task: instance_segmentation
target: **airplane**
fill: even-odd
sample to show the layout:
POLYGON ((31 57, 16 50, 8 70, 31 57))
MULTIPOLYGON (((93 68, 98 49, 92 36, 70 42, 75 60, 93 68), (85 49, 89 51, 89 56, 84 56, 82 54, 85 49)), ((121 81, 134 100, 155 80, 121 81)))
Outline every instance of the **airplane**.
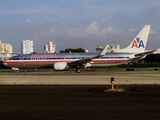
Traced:
POLYGON ((137 61, 138 60, 142 59, 147 55, 152 53, 157 50, 153 50, 145 51, 146 47, 149 33, 150 29, 150 25, 145 25, 142 29, 137 35, 126 48, 121 49, 113 51, 113 52, 106 53, 107 47, 107 45, 100 54, 96 53, 40 53, 26 54, 22 54, 15 56, 11 57, 10 59, 6 60, 3 61, 3 64, 10 67, 14 69, 31 68, 37 69, 42 68, 52 68, 55 70, 63 71, 64 70, 69 70, 72 68, 76 69, 76 72, 79 73, 81 72, 81 68, 85 68, 85 69, 93 67, 107 67, 125 64, 137 61))

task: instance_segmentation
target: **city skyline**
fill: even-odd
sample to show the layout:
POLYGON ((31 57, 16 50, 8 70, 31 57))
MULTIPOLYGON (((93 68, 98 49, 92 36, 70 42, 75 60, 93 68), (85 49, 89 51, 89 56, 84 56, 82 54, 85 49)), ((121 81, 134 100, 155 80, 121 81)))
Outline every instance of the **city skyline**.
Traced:
MULTIPOLYGON (((29 40, 29 39, 23 40, 21 41, 21 46, 19 46, 20 47, 20 51, 17 51, 17 52, 12 52, 12 50, 9 51, 9 53, 23 53, 23 50, 22 49, 23 49, 22 43, 28 41, 29 42, 29 41, 32 41, 34 43, 34 40, 29 40)), ((56 52, 56 45, 55 44, 54 45, 52 41, 48 41, 48 44, 47 45, 49 45, 48 47, 50 47, 50 44, 52 44, 53 47, 53 50, 50 48, 50 50, 49 50, 50 52, 49 53, 53 53, 56 52)), ((0 40, 0 45, 2 44, 9 45, 11 46, 11 49, 12 49, 12 45, 10 43, 5 43, 3 41, 0 40)), ((44 46, 46 46, 46 44, 44 46, 42 46, 42 50, 43 50, 43 52, 42 53, 46 51, 44 51, 44 46)), ((32 45, 33 46, 33 49, 32 52, 36 52, 36 51, 34 51, 34 44, 32 45)), ((5 53, 4 50, 2 52, 0 51, 0 53, 5 53)), ((0 46, 1 47, 1 46, 0 46)), ((8 49, 7 49, 8 50, 8 49)), ((7 52, 7 51, 6 51, 7 52)))

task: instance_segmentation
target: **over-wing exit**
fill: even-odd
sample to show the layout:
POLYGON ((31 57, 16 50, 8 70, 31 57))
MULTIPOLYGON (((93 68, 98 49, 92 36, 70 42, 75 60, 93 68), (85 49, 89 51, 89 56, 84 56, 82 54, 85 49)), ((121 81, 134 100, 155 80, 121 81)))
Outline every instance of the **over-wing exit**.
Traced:
POLYGON ((21 69, 22 68, 36 68, 34 69, 43 68, 52 68, 55 70, 68 70, 72 68, 76 69, 76 72, 79 73, 81 72, 81 68, 100 67, 114 66, 117 65, 125 64, 136 61, 143 58, 147 55, 152 53, 156 50, 146 51, 145 50, 146 46, 150 29, 150 25, 145 25, 142 29, 126 48, 117 50, 110 53, 106 53, 106 51, 107 47, 105 47, 103 51, 99 54, 95 53, 57 53, 55 54, 51 53, 31 54, 23 54, 16 56, 13 57, 8 60, 3 61, 3 64, 10 67, 15 68, 21 69))

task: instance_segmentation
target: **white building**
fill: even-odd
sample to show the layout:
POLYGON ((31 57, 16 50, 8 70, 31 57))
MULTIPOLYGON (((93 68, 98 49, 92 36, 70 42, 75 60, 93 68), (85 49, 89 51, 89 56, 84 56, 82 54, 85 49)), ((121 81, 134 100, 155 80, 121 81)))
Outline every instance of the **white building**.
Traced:
POLYGON ((90 52, 88 51, 90 50, 85 50, 86 53, 90 52))
POLYGON ((55 53, 56 51, 56 45, 53 44, 52 41, 49 41, 47 45, 44 45, 44 52, 47 53, 55 53))
MULTIPOLYGON (((120 49, 120 45, 107 45, 107 49, 106 52, 112 52, 116 50, 120 49)), ((97 46, 96 48, 96 52, 99 53, 103 51, 104 47, 102 46, 97 46)))
POLYGON ((33 41, 29 40, 23 40, 21 43, 21 53, 24 54, 28 54, 33 53, 33 41))
POLYGON ((96 53, 101 53, 103 51, 104 47, 102 46, 97 46, 96 49, 96 53))

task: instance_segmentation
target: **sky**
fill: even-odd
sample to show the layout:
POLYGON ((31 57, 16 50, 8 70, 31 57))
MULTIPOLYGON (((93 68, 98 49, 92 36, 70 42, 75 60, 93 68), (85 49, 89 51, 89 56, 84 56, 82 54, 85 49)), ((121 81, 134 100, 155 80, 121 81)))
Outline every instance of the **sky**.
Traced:
POLYGON ((147 45, 147 49, 155 49, 160 48, 160 0, 96 0, 0 0, 0 40, 4 43, 10 43, 13 48, 13 52, 21 52, 21 41, 28 39, 34 41, 34 51, 40 53, 44 51, 44 45, 51 41, 56 45, 56 50, 57 54, 60 50, 64 50, 67 48, 83 48, 89 50, 89 52, 95 52, 95 48, 98 46, 105 46, 106 44, 115 45, 119 44, 121 48, 126 47, 132 40, 142 28, 145 25, 151 25, 151 28, 149 36, 147 45))

